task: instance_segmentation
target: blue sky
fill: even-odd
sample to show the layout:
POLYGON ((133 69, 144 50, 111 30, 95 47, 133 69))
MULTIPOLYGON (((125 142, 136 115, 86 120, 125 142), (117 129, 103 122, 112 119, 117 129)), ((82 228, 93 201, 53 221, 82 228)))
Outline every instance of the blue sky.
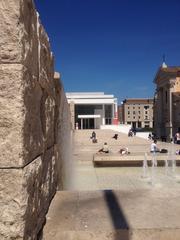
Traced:
POLYGON ((55 56, 55 69, 61 73, 63 83, 66 92, 83 91, 102 91, 106 93, 113 94, 118 98, 119 102, 125 98, 146 97, 153 97, 155 87, 153 83, 153 79, 158 68, 162 63, 162 55, 166 54, 166 63, 170 66, 180 65, 180 0, 78 0, 45 0, 47 1, 36 0, 35 2, 40 15, 41 20, 49 36, 52 49, 55 56))

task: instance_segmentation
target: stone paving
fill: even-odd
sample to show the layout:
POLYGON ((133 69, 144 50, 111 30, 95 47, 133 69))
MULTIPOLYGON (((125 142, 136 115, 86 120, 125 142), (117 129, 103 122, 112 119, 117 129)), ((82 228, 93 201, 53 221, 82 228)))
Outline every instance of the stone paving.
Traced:
MULTIPOLYGON (((154 168, 152 176, 152 169, 149 167, 145 177, 142 167, 102 167, 94 168, 92 161, 92 155, 102 146, 103 142, 107 141, 111 150, 117 152, 120 146, 128 146, 131 152, 144 152, 149 151, 150 141, 142 139, 137 137, 129 138, 124 134, 120 134, 120 140, 111 139, 114 132, 106 130, 100 131, 97 132, 99 142, 96 144, 92 144, 89 138, 91 131, 75 131, 74 152, 75 171, 73 185, 71 191, 62 191, 57 193, 53 201, 47 217, 47 223, 44 230, 44 240, 52 240, 120 240, 180 240, 180 167, 176 167, 174 172, 170 166, 167 170, 163 167, 154 168)), ((164 143, 159 143, 159 147, 170 148, 170 144, 164 143)))

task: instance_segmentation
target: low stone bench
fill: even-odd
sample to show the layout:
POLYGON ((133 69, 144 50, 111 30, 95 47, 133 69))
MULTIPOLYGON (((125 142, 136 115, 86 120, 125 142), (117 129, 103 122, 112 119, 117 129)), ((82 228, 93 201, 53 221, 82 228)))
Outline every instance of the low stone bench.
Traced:
MULTIPOLYGON (((117 153, 97 153, 93 155, 93 160, 94 166, 137 166, 141 167, 144 165, 143 164, 145 153, 141 152, 134 152, 136 153, 124 154, 126 155, 121 155, 117 153)), ((165 164, 165 160, 169 159, 168 158, 168 154, 166 153, 157 153, 156 156, 158 166, 164 166, 165 164)), ((150 153, 147 153, 147 163, 150 167, 152 163, 152 157, 154 156, 150 153)), ((175 155, 176 163, 177 167, 179 165, 180 167, 180 155, 175 155)))

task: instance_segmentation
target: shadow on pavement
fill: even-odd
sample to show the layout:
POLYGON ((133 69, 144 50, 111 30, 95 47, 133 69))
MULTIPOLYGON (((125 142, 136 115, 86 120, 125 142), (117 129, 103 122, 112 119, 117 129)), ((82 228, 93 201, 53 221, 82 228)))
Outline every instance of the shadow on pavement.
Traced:
POLYGON ((114 239, 115 240, 130 240, 129 235, 129 226, 127 221, 123 212, 123 210, 118 201, 116 196, 112 190, 104 190, 104 198, 108 208, 111 218, 115 230, 114 239))

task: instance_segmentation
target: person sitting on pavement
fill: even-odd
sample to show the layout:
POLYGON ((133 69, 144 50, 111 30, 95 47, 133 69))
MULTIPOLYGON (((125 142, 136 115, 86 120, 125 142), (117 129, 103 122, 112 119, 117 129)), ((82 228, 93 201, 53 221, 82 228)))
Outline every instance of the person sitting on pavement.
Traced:
POLYGON ((91 139, 96 138, 96 133, 97 132, 93 131, 91 137, 90 136, 91 139))
POLYGON ((92 135, 90 138, 92 139, 92 143, 97 143, 97 140, 95 130, 94 132, 93 130, 92 135))
POLYGON ((123 147, 125 148, 121 148, 119 151, 119 152, 121 155, 130 154, 130 152, 129 152, 127 147, 123 147))
POLYGON ((118 138, 118 134, 113 134, 115 135, 111 138, 114 138, 116 141, 118 138))
POLYGON ((134 136, 136 136, 136 128, 133 128, 132 131, 134 136))
POLYGON ((160 152, 160 150, 157 146, 157 140, 156 139, 151 143, 150 150, 151 153, 160 152))
POLYGON ((180 150, 176 150, 176 155, 180 155, 180 150))
POLYGON ((132 129, 130 129, 128 133, 128 137, 132 137, 133 135, 132 129))
POLYGON ((109 153, 109 151, 108 146, 106 141, 103 146, 98 152, 101 153, 109 153))
POLYGON ((149 133, 148 138, 150 140, 152 140, 152 137, 151 133, 149 133))

